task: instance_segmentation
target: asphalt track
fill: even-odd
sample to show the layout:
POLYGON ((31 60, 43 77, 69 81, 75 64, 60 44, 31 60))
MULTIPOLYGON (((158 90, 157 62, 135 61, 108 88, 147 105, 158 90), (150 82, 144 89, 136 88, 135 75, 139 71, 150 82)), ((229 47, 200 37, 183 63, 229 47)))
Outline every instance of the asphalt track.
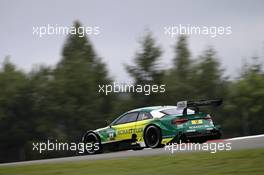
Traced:
MULTIPOLYGON (((135 151, 131 150, 127 151, 123 151, 93 155, 78 156, 61 158, 48 159, 40 160, 28 161, 9 163, 4 163, 0 164, 0 166, 6 166, 8 165, 13 166, 18 165, 37 164, 48 163, 67 162, 71 162, 83 160, 96 160, 124 158, 130 157, 143 156, 166 155, 184 153, 188 152, 192 152, 195 150, 185 150, 183 151, 177 150, 172 153, 172 149, 167 147, 165 151, 165 148, 153 149, 146 148, 146 149, 135 151)), ((216 140, 207 142, 208 144, 213 143, 223 143, 225 144, 230 143, 231 147, 231 150, 237 150, 246 149, 259 148, 263 147, 264 149, 264 134, 260 135, 242 137, 238 137, 229 139, 220 140, 216 140)), ((207 154, 211 154, 209 150, 207 154)))

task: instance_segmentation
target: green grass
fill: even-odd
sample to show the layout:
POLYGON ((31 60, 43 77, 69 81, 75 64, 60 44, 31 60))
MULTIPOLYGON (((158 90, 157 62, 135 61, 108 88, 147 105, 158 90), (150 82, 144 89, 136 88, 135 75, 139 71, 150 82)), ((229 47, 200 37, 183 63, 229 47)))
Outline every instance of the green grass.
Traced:
POLYGON ((250 175, 255 174, 264 175, 264 149, 253 149, 251 150, 218 152, 213 154, 207 152, 201 153, 187 153, 168 155, 145 157, 137 157, 109 160, 84 161, 70 162, 37 164, 29 165, 8 166, 0 167, 0 174, 3 175, 102 175, 106 174, 121 175, 132 175, 136 174, 145 175, 149 174, 154 175, 158 175, 163 174, 167 175, 171 174, 178 175, 184 175, 197 174, 202 175, 206 174, 215 175, 221 174, 228 175, 234 174, 241 175, 250 175))

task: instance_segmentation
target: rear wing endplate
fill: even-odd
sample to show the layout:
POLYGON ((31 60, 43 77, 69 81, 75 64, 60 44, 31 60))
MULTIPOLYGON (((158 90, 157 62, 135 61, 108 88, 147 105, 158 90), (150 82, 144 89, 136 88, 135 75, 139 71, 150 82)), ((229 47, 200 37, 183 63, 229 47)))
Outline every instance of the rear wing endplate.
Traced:
POLYGON ((212 100, 203 100, 187 101, 181 101, 177 102, 177 109, 183 109, 183 113, 184 115, 187 114, 187 109, 190 108, 194 108, 195 112, 195 113, 199 113, 199 107, 202 106, 213 106, 215 107, 221 105, 223 103, 223 99, 214 99, 212 100))

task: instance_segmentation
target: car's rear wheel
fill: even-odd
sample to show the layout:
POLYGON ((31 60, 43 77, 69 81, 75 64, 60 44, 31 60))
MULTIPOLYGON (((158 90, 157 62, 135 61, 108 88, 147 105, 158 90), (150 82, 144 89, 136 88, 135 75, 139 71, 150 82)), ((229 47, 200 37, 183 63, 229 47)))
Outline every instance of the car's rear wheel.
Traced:
POLYGON ((101 153, 102 149, 102 147, 100 141, 100 140, 96 134, 92 132, 88 132, 90 133, 87 133, 84 139, 84 144, 87 144, 83 147, 87 148, 86 151, 89 154, 96 154, 101 153), (85 146, 88 145, 87 147, 85 146))
POLYGON ((161 147, 161 140, 162 142, 161 132, 159 128, 153 125, 149 126, 145 129, 144 135, 144 139, 146 146, 152 148, 156 148, 161 147))

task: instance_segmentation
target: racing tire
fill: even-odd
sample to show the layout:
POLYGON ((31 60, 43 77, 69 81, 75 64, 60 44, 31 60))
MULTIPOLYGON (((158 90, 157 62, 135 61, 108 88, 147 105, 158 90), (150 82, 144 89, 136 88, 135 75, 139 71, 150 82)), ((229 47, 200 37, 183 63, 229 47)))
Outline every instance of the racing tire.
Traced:
POLYGON ((90 148, 86 149, 86 153, 89 154, 97 154, 102 152, 102 147, 99 137, 93 132, 88 132, 85 136, 83 140, 83 141, 85 145, 84 147, 86 148, 86 144, 89 144, 90 142, 91 146, 87 146, 90 148))
POLYGON ((148 126, 145 130, 144 135, 144 139, 146 147, 153 148, 158 148, 162 146, 161 142, 162 140, 161 132, 159 128, 153 125, 148 126))

